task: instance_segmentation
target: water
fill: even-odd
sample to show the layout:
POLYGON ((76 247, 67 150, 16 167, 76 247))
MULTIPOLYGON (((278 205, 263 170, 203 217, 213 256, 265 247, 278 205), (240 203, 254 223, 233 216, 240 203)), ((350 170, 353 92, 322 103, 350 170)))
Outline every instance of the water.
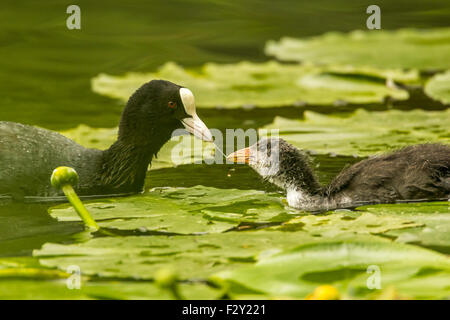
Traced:
MULTIPOLYGON (((96 127, 112 127, 117 125, 123 105, 113 100, 94 94, 90 89, 90 79, 100 73, 119 74, 130 71, 151 71, 167 61, 175 61, 184 66, 195 67, 207 62, 231 63, 244 60, 263 61, 268 59, 263 52, 265 41, 286 36, 299 37, 319 34, 329 31, 348 31, 365 27, 365 9, 372 1, 355 0, 337 1, 330 0, 312 1, 285 0, 281 1, 258 0, 230 1, 223 0, 207 1, 202 0, 156 1, 76 1, 82 12, 82 31, 70 31, 65 28, 66 6, 57 0, 41 2, 3 0, 0 20, 0 119, 36 125, 56 130, 72 128, 81 123, 96 127)), ((48 216, 47 209, 51 204, 9 204, 0 205, 0 256, 27 255, 46 242, 72 242, 72 236, 83 229, 79 223, 57 222, 48 216)), ((265 184, 249 167, 224 165, 186 165, 177 168, 154 170, 148 174, 146 188, 163 186, 186 187, 201 184, 218 188, 235 188, 274 191, 275 187, 265 184)), ((450 19, 450 4, 446 1, 402 1, 377 1, 382 10, 382 28, 389 29, 408 27, 436 27, 447 26, 450 19)), ((198 110, 202 118, 210 128, 242 128, 257 127, 271 122, 275 115, 289 117, 300 116, 303 108, 270 108, 262 110, 198 110)), ((353 158, 316 156, 320 181, 327 182, 346 164, 358 160, 353 158)), ((403 109, 417 107, 412 103, 399 106, 403 109)), ((333 108, 324 108, 321 112, 331 112, 333 108)), ((342 111, 351 111, 354 107, 348 106, 342 111)), ((386 109, 381 105, 374 108, 386 109)))

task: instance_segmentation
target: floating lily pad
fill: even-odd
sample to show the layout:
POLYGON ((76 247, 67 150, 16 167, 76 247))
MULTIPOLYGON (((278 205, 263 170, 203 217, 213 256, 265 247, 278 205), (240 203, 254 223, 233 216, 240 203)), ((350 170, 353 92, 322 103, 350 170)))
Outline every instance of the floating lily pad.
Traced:
POLYGON ((40 249, 33 252, 43 266, 56 267, 61 270, 65 270, 69 265, 78 265, 83 275, 140 279, 152 279, 156 270, 167 267, 178 273, 181 279, 204 278, 219 270, 228 270, 253 262, 256 255, 264 251, 278 251, 315 239, 305 233, 289 233, 278 231, 266 231, 231 232, 198 236, 136 236, 95 238, 83 243, 73 244, 59 244, 47 243, 40 249))
POLYGON ((441 102, 445 104, 450 104, 450 69, 449 71, 433 76, 427 83, 425 87, 425 93, 432 98, 441 102))
POLYGON ((103 150, 108 149, 117 139, 118 132, 118 128, 93 128, 82 124, 78 126, 78 127, 60 132, 61 134, 83 146, 87 148, 93 148, 103 150))
POLYGON ((431 142, 450 143, 449 127, 450 119, 450 110, 440 111, 424 111, 420 110, 404 111, 392 110, 381 112, 373 112, 359 109, 347 117, 320 114, 310 111, 304 111, 304 120, 293 120, 280 117, 276 117, 273 123, 266 126, 261 129, 279 129, 279 136, 299 148, 313 150, 322 153, 334 153, 344 155, 368 156, 378 152, 383 152, 408 145, 431 142))
MULTIPOLYGON (((330 237, 342 234, 360 233, 365 234, 379 234, 391 230, 418 227, 424 224, 414 219, 406 219, 395 214, 398 209, 394 206, 394 214, 387 212, 381 216, 366 212, 361 213, 345 210, 337 210, 326 215, 308 215, 304 212, 286 207, 282 203, 283 195, 276 193, 270 194, 254 190, 243 190, 229 189, 226 193, 221 189, 199 186, 189 188, 157 188, 143 195, 123 198, 114 198, 86 203, 86 206, 101 227, 129 230, 155 231, 182 234, 214 233, 222 232, 241 225, 258 225, 283 224, 272 229, 291 232, 296 231, 302 231, 315 236, 330 237)), ((60 221, 80 221, 79 217, 70 205, 65 204, 48 209, 50 214, 60 221)))
POLYGON ((437 28, 428 30, 401 29, 394 31, 355 31, 348 33, 332 32, 317 36, 303 39, 283 38, 279 41, 268 41, 265 49, 266 54, 273 56, 280 60, 309 62, 328 65, 337 65, 370 66, 383 69, 400 69, 441 70, 450 68, 450 28, 437 28))
MULTIPOLYGON (((131 281, 133 282, 103 279, 99 281, 87 278, 84 274, 81 274, 80 283, 80 288, 69 289, 67 283, 71 281, 72 273, 67 273, 67 270, 49 269, 40 265, 38 259, 31 257, 6 257, 0 259, 0 299, 4 300, 15 299, 56 299, 60 300, 71 299, 168 299, 175 299, 169 291, 160 289, 153 283, 131 281)), ((222 293, 220 290, 212 288, 203 283, 179 283, 178 288, 181 295, 187 299, 217 299, 222 293)))
POLYGON ((276 228, 277 230, 292 231, 302 230, 312 235, 328 238, 344 234, 378 234, 393 230, 422 226, 422 224, 400 217, 391 214, 382 217, 366 212, 360 215, 355 216, 354 212, 338 210, 338 211, 325 215, 307 215, 295 218, 276 228))
POLYGON ((127 101, 131 94, 144 83, 154 79, 166 79, 189 88, 195 93, 197 107, 205 108, 220 106, 228 108, 236 108, 244 106, 270 107, 279 106, 289 106, 300 102, 312 104, 329 105, 339 101, 361 104, 375 102, 382 102, 387 95, 400 100, 408 99, 408 93, 402 89, 389 87, 382 81, 368 78, 358 78, 347 76, 346 72, 327 73, 321 68, 308 65, 285 65, 272 61, 264 63, 256 63, 244 62, 233 64, 222 65, 211 63, 205 65, 198 71, 189 71, 173 63, 167 63, 154 73, 129 73, 123 76, 116 76, 101 74, 91 80, 93 92, 127 101))
POLYGON ((422 225, 420 227, 403 230, 396 230, 388 232, 385 234, 395 237, 397 242, 413 243, 441 250, 446 253, 450 252, 450 202, 431 202, 429 203, 388 204, 380 205, 365 206, 356 209, 365 212, 369 212, 378 216, 379 218, 396 216, 401 219, 406 219, 422 225))
POLYGON ((324 72, 341 75, 352 76, 361 76, 366 77, 373 78, 386 81, 386 80, 390 80, 407 84, 420 84, 420 75, 418 70, 414 69, 407 70, 395 69, 382 69, 374 67, 368 66, 339 65, 329 65, 323 68, 324 72))
MULTIPOLYGON (((153 283, 145 282, 105 281, 96 282, 86 281, 81 281, 81 289, 69 289, 67 286, 67 280, 38 280, 2 279, 2 284, 0 287, 0 299, 5 300, 43 300, 106 299, 137 300, 141 299, 152 300, 169 300, 174 298, 169 291, 158 287, 153 283)), ((216 299, 220 297, 221 292, 210 287, 204 284, 179 284, 179 292, 184 298, 198 300, 216 299)))
POLYGON ((38 262, 35 258, 26 256, 27 257, 1 257, 0 260, 0 271, 1 269, 12 268, 35 268, 40 266, 38 262))
MULTIPOLYGON (((232 189, 226 190, 200 186, 190 188, 168 188, 156 189, 143 195, 121 198, 114 198, 91 202, 86 204, 87 208, 101 227, 113 228, 124 230, 138 230, 167 232, 183 234, 222 232, 243 223, 250 224, 263 224, 287 221, 293 217, 281 202, 279 194, 267 194, 262 191, 250 190, 240 190, 232 189)), ((49 209, 51 215, 61 221, 80 221, 79 217, 71 206, 64 204, 49 209)))
MULTIPOLYGON (((190 135, 184 135, 182 136, 175 136, 163 146, 158 153, 157 157, 152 160, 151 168, 154 169, 167 167, 171 167, 184 164, 196 163, 214 158, 214 145, 210 143, 204 142, 190 135)), ((104 150, 110 147, 117 139, 118 128, 92 128, 85 125, 80 125, 77 127, 60 133, 85 147, 104 150)))
MULTIPOLYGON (((403 296, 419 298, 440 298, 448 295, 448 289, 441 284, 448 279, 448 265, 442 255, 411 246, 405 246, 368 234, 386 234, 426 227, 414 214, 408 215, 399 214, 405 206, 401 204, 388 207, 381 213, 369 206, 354 211, 338 210, 327 215, 295 217, 281 225, 258 230, 215 233, 200 235, 102 237, 87 239, 83 243, 69 244, 58 244, 48 243, 33 253, 43 267, 54 267, 64 272, 69 265, 80 266, 83 275, 127 279, 152 279, 157 269, 170 268, 176 271, 182 279, 206 278, 220 271, 227 272, 211 278, 227 283, 223 288, 229 287, 231 297, 238 298, 256 294, 262 297, 280 297, 303 298, 318 285, 331 282, 351 297, 368 297, 378 292, 366 289, 365 282, 370 275, 366 273, 367 266, 375 264, 382 269, 382 287, 393 285, 403 296), (302 251, 291 265, 290 258, 267 266, 260 267, 265 260, 305 243, 306 254, 302 251), (421 292, 410 283, 426 284, 421 292), (258 283, 266 278, 270 288, 258 283), (237 268, 249 266, 249 270, 240 272, 237 268)), ((225 192, 213 188, 197 187, 186 189, 155 189, 148 201, 143 201, 148 195, 90 203, 88 207, 99 221, 100 225, 126 229, 148 224, 150 230, 160 230, 159 226, 169 225, 174 230, 182 230, 183 221, 187 230, 207 230, 204 224, 189 221, 188 213, 205 213, 201 217, 212 222, 234 225, 243 221, 281 221, 290 217, 280 204, 278 195, 266 195, 261 192, 232 190, 225 192), (160 221, 153 215, 158 209, 166 206, 165 200, 172 201, 166 213, 160 217, 176 222, 172 225, 160 221), (247 208, 260 209, 261 215, 246 216, 247 208), (154 219, 152 223, 144 218, 147 214, 154 219), (132 219, 136 220, 136 225, 127 225, 132 219), (127 207, 132 202, 136 207, 127 207)), ((75 219, 75 214, 68 209, 56 208, 52 214, 62 220, 75 219)), ((444 202, 430 212, 430 218, 442 213, 444 202)), ((212 226, 209 232, 215 232, 212 226)))
MULTIPOLYGON (((256 256, 262 256, 294 247, 301 243, 320 241, 327 238, 354 237, 358 234, 385 233, 389 231, 404 228, 412 228, 420 224, 395 215, 376 218, 374 214, 364 214, 348 212, 343 213, 338 211, 327 216, 307 216, 295 219, 279 227, 274 227, 258 230, 215 233, 200 235, 106 237, 89 239, 84 243, 64 245, 48 243, 40 250, 34 251, 34 256, 39 258, 41 264, 47 267, 57 267, 62 270, 73 264, 80 266, 84 274, 111 277, 146 279, 151 279, 155 271, 162 267, 169 267, 179 272, 183 279, 205 277, 219 270, 229 270, 241 265, 254 262, 256 256)), ((221 195, 219 191, 209 199, 202 188, 194 188, 196 192, 186 193, 171 189, 167 194, 178 207, 190 203, 193 212, 200 210, 207 211, 206 220, 213 219, 212 223, 237 223, 245 219, 256 219, 252 214, 249 218, 232 208, 245 207, 242 199, 267 198, 261 194, 257 195, 249 193, 238 196, 232 192, 228 195, 222 193, 222 202, 212 201, 221 195), (241 216, 235 217, 237 211, 241 216), (219 211, 221 215, 215 216, 219 211)), ((127 210, 117 207, 108 209, 108 204, 103 204, 105 213, 99 213, 105 220, 99 219, 99 225, 126 229, 130 226, 126 219, 106 220, 111 209, 111 216, 129 217, 136 215, 145 214, 147 203, 134 202, 138 205, 144 205, 144 208, 127 210)), ((173 230, 181 230, 182 222, 186 224, 186 230, 208 230, 212 233, 215 227, 191 223, 185 213, 174 211, 173 215, 167 214, 166 219, 175 221, 173 230), (181 218, 173 217, 181 214, 181 218)), ((259 206, 255 202, 250 207, 261 207, 262 218, 256 218, 260 221, 282 221, 290 216, 279 208, 274 210, 259 206)), ((74 218, 73 212, 55 210, 61 219, 74 218)), ((149 229, 160 230, 158 223, 164 226, 171 225, 154 218, 153 225, 149 224, 149 229)), ((91 203, 88 207, 95 215, 98 211, 91 203)), ((136 218, 134 227, 139 226, 140 218, 136 218)), ((144 218, 142 225, 149 222, 144 218)))
POLYGON ((373 283, 369 278, 377 275, 367 270, 379 270, 381 288, 392 286, 398 289, 401 295, 411 298, 447 298, 450 294, 450 259, 444 255, 413 246, 353 236, 350 240, 320 241, 304 244, 289 250, 269 256, 264 256, 254 265, 216 274, 211 278, 229 289, 230 294, 236 296, 251 293, 257 293, 271 297, 283 297, 304 298, 319 285, 330 284, 337 287, 343 295, 352 298, 365 298, 378 292, 373 286, 371 290, 367 284, 373 283), (418 292, 417 288, 408 289, 410 281, 420 281, 422 291, 418 292))

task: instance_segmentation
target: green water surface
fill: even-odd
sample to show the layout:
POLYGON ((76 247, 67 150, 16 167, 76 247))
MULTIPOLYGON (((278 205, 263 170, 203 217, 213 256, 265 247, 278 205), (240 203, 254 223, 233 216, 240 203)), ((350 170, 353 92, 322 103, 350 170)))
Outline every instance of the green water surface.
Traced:
MULTIPOLYGON (((207 0, 93 1, 81 0, 76 2, 82 9, 82 30, 68 30, 65 25, 66 9, 73 2, 56 0, 36 1, 3 0, 0 7, 0 119, 40 126, 54 130, 65 130, 84 124, 94 127, 116 127, 124 103, 92 93, 90 80, 100 73, 121 74, 131 71, 149 72, 168 61, 174 61, 186 67, 198 67, 207 62, 232 63, 246 60, 257 62, 269 60, 263 51, 266 40, 276 40, 283 36, 300 37, 321 34, 328 31, 347 31, 365 28, 366 17, 365 10, 372 2, 367 0, 335 1, 331 0, 309 1, 287 0, 278 1, 258 0, 229 1, 225 0, 207 0)), ((47 242, 70 243, 78 241, 72 237, 84 229, 78 222, 58 222, 49 216, 47 210, 50 204, 6 204, 0 205, 0 257, 16 257, 27 256, 47 242)), ((146 189, 157 187, 192 187, 198 185, 217 188, 274 191, 274 187, 266 184, 250 169, 244 166, 218 165, 187 165, 174 168, 151 170, 147 177, 146 189)), ((382 9, 382 29, 394 29, 407 27, 428 28, 450 26, 450 2, 436 0, 390 1, 385 0, 376 2, 382 9)), ((218 129, 260 127, 271 123, 276 115, 290 118, 299 117, 305 106, 246 110, 198 110, 199 115, 209 127, 218 129)), ((347 164, 359 160, 352 157, 315 156, 320 181, 326 183, 347 164)), ((406 110, 419 106, 423 109, 443 109, 441 105, 425 103, 420 94, 394 107, 406 110)), ((370 105, 371 110, 386 110, 388 105, 370 105)), ((356 107, 350 105, 339 109, 343 113, 353 111, 356 107)), ((315 112, 331 113, 334 109, 323 107, 315 112)))

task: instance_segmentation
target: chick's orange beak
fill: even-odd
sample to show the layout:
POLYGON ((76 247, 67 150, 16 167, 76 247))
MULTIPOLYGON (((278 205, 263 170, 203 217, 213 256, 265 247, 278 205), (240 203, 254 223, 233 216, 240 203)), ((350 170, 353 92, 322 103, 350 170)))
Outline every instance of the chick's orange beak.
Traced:
POLYGON ((227 156, 227 160, 236 163, 243 163, 248 164, 249 162, 250 152, 250 148, 243 148, 227 156))

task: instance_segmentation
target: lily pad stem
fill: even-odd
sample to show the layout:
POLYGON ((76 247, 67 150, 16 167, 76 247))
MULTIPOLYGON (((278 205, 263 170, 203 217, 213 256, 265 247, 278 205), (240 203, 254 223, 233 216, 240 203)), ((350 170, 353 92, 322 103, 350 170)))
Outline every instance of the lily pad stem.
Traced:
POLYGON ((84 206, 75 191, 71 185, 67 184, 62 186, 62 190, 66 196, 69 201, 72 205, 87 227, 94 230, 98 230, 99 228, 98 224, 96 222, 92 217, 91 215, 84 206))

